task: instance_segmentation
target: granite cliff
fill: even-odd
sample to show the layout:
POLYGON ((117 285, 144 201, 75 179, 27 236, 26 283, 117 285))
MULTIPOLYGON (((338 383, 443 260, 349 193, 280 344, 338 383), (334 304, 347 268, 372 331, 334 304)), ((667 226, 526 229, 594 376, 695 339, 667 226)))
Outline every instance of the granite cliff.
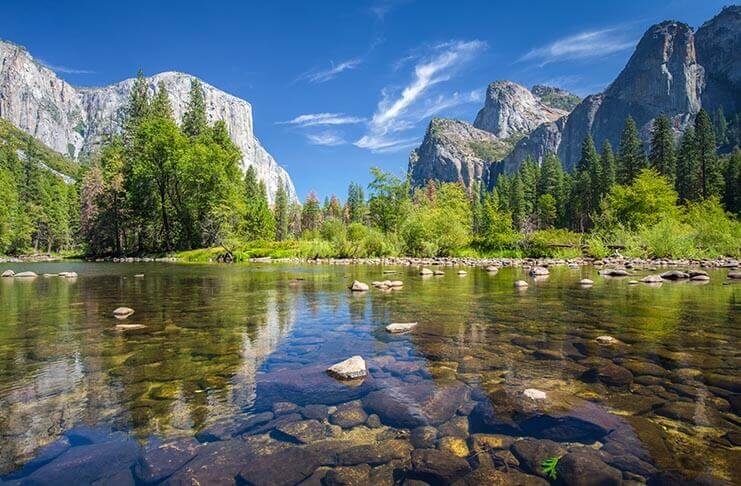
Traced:
MULTIPOLYGON (((54 150, 75 159, 95 151, 105 134, 121 132, 123 112, 134 79, 129 79, 102 88, 76 88, 56 76, 52 70, 35 61, 25 48, 0 40, 0 116, 54 150)), ((248 102, 224 92, 206 83, 202 83, 206 99, 207 115, 210 121, 222 120, 226 123, 230 136, 243 154, 242 167, 255 166, 259 179, 265 182, 271 200, 280 184, 287 185, 291 199, 296 200, 295 190, 289 175, 264 148, 254 134, 252 108, 248 102)), ((175 117, 180 120, 187 104, 192 76, 177 72, 165 72, 146 78, 151 93, 161 80, 167 88, 175 117)))

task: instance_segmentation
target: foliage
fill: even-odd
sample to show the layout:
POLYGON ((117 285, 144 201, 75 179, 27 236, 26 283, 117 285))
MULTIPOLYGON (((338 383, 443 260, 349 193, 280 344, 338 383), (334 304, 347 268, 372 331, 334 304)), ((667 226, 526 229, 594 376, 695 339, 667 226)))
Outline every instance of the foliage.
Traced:
POLYGON ((557 455, 546 459, 542 461, 541 466, 542 470, 546 477, 552 480, 557 480, 557 466, 560 459, 557 455))
POLYGON ((621 135, 617 163, 618 182, 622 184, 629 184, 636 178, 641 170, 647 167, 647 161, 635 122, 630 115, 625 121, 625 126, 621 135))
POLYGON ((370 169, 374 180, 369 185, 370 194, 369 205, 369 216, 371 223, 386 233, 398 231, 400 225, 405 219, 410 208, 409 187, 408 181, 404 181, 391 174, 374 167, 370 169))

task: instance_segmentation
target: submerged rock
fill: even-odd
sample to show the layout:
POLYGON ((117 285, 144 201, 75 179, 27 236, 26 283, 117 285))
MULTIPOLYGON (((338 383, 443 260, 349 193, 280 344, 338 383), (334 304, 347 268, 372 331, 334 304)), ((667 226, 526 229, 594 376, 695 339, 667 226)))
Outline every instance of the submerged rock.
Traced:
POLYGON ((530 270, 529 274, 534 277, 541 276, 545 276, 550 274, 548 268, 544 267, 535 267, 530 270))
POLYGON ((274 414, 270 412, 258 413, 260 414, 237 416, 220 420, 208 426, 197 433, 195 437, 198 441, 203 442, 223 441, 235 436, 243 434, 260 425, 268 422, 274 418, 274 414))
POLYGON ((291 422, 279 425, 275 430, 294 441, 300 443, 306 444, 327 438, 331 436, 330 431, 327 426, 316 420, 311 419, 291 422))
POLYGON ((477 486, 481 485, 494 486, 548 486, 548 482, 541 478, 520 472, 514 469, 500 470, 495 469, 489 466, 484 466, 476 469, 458 481, 454 483, 454 486, 477 486))
POLYGON ((121 307, 117 308, 113 311, 113 315, 117 318, 124 319, 130 316, 130 315, 134 314, 135 311, 131 308, 127 307, 121 307))
POLYGON ((461 478, 470 472, 470 467, 468 463, 465 459, 444 451, 433 449, 416 449, 411 453, 413 473, 423 478, 427 478, 447 484, 451 483, 461 478))
POLYGON ((345 380, 350 380, 360 378, 367 376, 367 370, 365 362, 361 356, 356 355, 332 366, 327 369, 327 372, 334 377, 345 380))
POLYGON ((393 334, 409 332, 417 326, 418 322, 413 322, 411 323, 393 323, 387 326, 386 327, 386 331, 393 334))
POLYGON ((196 455, 200 446, 199 442, 192 438, 186 438, 163 443, 146 449, 134 469, 134 475, 139 482, 150 484, 157 483, 167 478, 189 461, 196 455))
POLYGON ((517 288, 526 288, 530 285, 525 281, 523 280, 518 280, 514 282, 514 286, 517 288))
POLYGON ((350 288, 351 291, 358 292, 367 291, 370 289, 369 288, 368 284, 361 282, 357 280, 354 280, 349 288, 350 288))
POLYGON ((659 275, 661 278, 667 280, 678 280, 687 279, 691 276, 687 273, 676 270, 671 271, 665 272, 659 275))
POLYGON ((379 415, 385 424, 404 427, 414 427, 422 425, 438 425, 447 421, 454 416, 461 403, 468 399, 468 388, 460 382, 442 385, 437 385, 430 382, 422 382, 410 385, 405 383, 399 383, 368 394, 363 400, 364 407, 370 412, 379 415))
POLYGON ((427 268, 422 268, 419 273, 423 276, 428 275, 433 275, 433 271, 427 268))
POLYGON ((511 450, 520 463, 524 470, 542 477, 546 477, 542 469, 541 465, 544 460, 556 456, 560 456, 566 453, 566 449, 559 444, 553 441, 545 439, 536 439, 529 438, 517 441, 512 446, 511 450))
POLYGON ((360 486, 370 484, 370 479, 371 467, 367 464, 360 464, 355 466, 339 466, 328 471, 323 480, 323 484, 327 486, 360 486))
POLYGON ((622 483, 622 472, 608 465, 599 458, 596 453, 582 452, 571 452, 560 458, 557 465, 557 477, 566 484, 576 486, 620 486, 622 483))
MULTIPOLYGON (((236 463, 239 470, 236 484, 247 484, 255 486, 291 485, 299 483, 310 476, 324 462, 319 454, 307 449, 295 447, 290 447, 273 453, 256 457, 247 456, 249 460, 243 460, 236 463)), ((213 481, 200 481, 196 483, 189 481, 185 484, 213 484, 213 481)), ((232 474, 231 481, 227 481, 222 484, 234 484, 234 478, 237 474, 232 474)))

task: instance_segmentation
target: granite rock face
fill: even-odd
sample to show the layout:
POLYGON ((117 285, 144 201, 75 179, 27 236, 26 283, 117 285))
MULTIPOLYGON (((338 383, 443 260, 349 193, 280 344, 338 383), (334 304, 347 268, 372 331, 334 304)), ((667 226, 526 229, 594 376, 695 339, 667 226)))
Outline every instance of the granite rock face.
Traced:
POLYGON ((543 123, 554 121, 568 113, 566 110, 559 109, 545 104, 525 87, 511 81, 501 80, 492 83, 488 86, 484 106, 479 112, 474 123, 474 127, 487 131, 502 139, 528 133, 543 123))
POLYGON ((445 182, 461 182, 470 192, 477 181, 488 180, 489 165, 497 160, 496 154, 507 150, 506 146, 493 134, 476 128, 467 122, 449 119, 433 118, 430 123, 421 145, 410 154, 408 169, 413 187, 423 187, 430 179, 445 182))
MULTIPOLYGON (((24 48, 8 42, 0 41, 0 116, 56 151, 74 158, 91 153, 98 147, 106 134, 120 132, 123 124, 123 113, 134 78, 101 88, 76 88, 57 77, 54 72, 36 61, 24 48)), ((253 131, 252 106, 246 101, 228 94, 206 83, 202 83, 205 94, 208 121, 224 120, 230 136, 242 153, 242 169, 254 165, 259 179, 265 182, 271 200, 280 184, 286 185, 291 199, 296 200, 293 184, 288 174, 262 146, 253 131)), ((160 81, 167 88, 175 119, 180 121, 187 105, 192 76, 177 72, 162 72, 146 79, 151 95, 160 81)))
POLYGON ((711 113, 721 106, 727 115, 741 110, 741 57, 739 53, 741 49, 741 5, 727 6, 715 17, 702 25, 695 34, 695 40, 697 55, 697 60, 703 67, 705 71, 705 90, 702 95, 702 106, 711 113))

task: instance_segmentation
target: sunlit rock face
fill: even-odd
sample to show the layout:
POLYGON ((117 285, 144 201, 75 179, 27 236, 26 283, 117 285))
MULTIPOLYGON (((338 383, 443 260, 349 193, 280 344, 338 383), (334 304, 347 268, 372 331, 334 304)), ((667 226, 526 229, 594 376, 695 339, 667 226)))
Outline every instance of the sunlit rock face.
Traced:
MULTIPOLYGON (((94 152, 108 133, 121 133, 125 108, 134 78, 101 88, 76 88, 58 78, 54 72, 34 60, 24 48, 8 42, 0 42, 0 115, 56 151, 74 158, 94 152)), ((289 175, 264 148, 253 132, 252 106, 247 102, 203 82, 207 115, 210 122, 222 119, 226 124, 230 137, 242 153, 242 170, 254 165, 259 179, 265 182, 268 194, 271 201, 280 184, 286 185, 291 199, 296 200, 295 190, 289 175)), ((180 121, 187 106, 193 76, 177 72, 165 72, 146 78, 151 95, 161 81, 167 89, 175 118, 180 121)))

